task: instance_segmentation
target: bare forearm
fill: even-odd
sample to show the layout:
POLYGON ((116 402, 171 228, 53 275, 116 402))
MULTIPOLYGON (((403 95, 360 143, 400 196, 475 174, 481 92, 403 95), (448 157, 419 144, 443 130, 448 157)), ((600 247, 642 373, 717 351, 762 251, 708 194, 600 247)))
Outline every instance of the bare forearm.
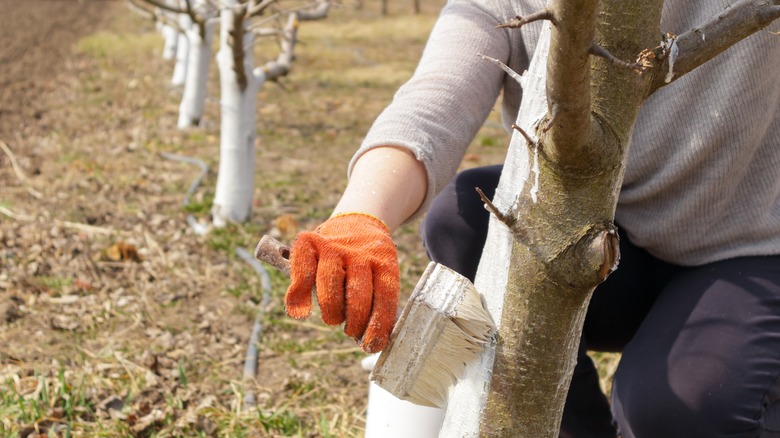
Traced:
POLYGON ((346 189, 333 214, 352 212, 363 212, 377 217, 387 224, 390 229, 394 230, 420 207, 427 190, 427 175, 424 166, 407 150, 390 146, 376 148, 368 151, 356 162, 346 189))

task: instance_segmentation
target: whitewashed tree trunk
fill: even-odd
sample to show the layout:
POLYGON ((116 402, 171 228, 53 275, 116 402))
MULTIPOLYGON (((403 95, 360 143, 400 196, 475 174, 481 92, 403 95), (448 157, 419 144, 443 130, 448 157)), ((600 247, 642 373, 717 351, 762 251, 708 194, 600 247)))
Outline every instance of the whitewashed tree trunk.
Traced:
POLYGON ((254 40, 254 33, 246 31, 244 19, 245 9, 234 0, 225 0, 220 15, 220 47, 217 57, 221 88, 220 103, 221 112, 220 157, 215 197, 212 212, 214 226, 220 227, 231 221, 241 222, 247 219, 251 211, 254 186, 256 119, 256 104, 257 94, 265 78, 265 74, 260 70, 253 72, 253 61, 252 47, 254 40), (233 41, 234 36, 241 36, 241 41, 233 41))
POLYGON ((184 129, 198 125, 204 114, 208 74, 212 54, 211 47, 213 39, 214 25, 205 19, 202 24, 193 22, 186 30, 188 46, 187 72, 182 99, 179 110, 178 128, 184 129))
POLYGON ((215 197, 212 210, 213 224, 218 228, 230 221, 241 222, 247 219, 251 211, 254 186, 256 119, 257 92, 266 80, 274 80, 289 73, 293 61, 299 20, 313 20, 326 18, 329 7, 328 0, 320 0, 310 9, 290 13, 282 33, 281 50, 276 60, 270 61, 261 67, 255 68, 252 47, 255 36, 248 28, 247 23, 258 11, 247 10, 254 2, 240 3, 236 0, 223 0, 220 15, 220 48, 217 57, 221 88, 221 128, 220 159, 215 197))
POLYGON ((162 33, 164 40, 164 45, 162 55, 164 60, 171 60, 175 59, 177 54, 178 38, 179 33, 177 29, 172 26, 163 23, 162 28, 162 33))
MULTIPOLYGON (((189 44, 187 36, 184 32, 177 32, 177 41, 176 60, 173 73, 171 80, 171 85, 176 86, 182 86, 185 84, 187 73, 189 49, 189 44)), ((190 28, 191 22, 191 18, 186 14, 179 14, 178 20, 180 28, 185 29, 190 28)))
POLYGON ((656 47, 664 0, 549 0, 546 9, 526 17, 516 17, 508 27, 516 27, 540 19, 556 23, 546 38, 541 36, 529 72, 523 75, 523 100, 510 150, 494 201, 484 200, 492 215, 488 238, 475 283, 483 295, 498 327, 496 344, 483 355, 480 363, 468 369, 468 377, 452 390, 441 437, 558 437, 566 396, 574 367, 587 308, 593 290, 618 266, 619 244, 613 221, 626 164, 633 125, 647 97, 780 17, 780 0, 740 0, 693 29, 678 36, 669 35, 656 47), (549 48, 547 57, 537 51, 549 48), (638 57, 636 63, 621 61, 638 57))
MULTIPOLYGON (((494 342, 483 353, 479 361, 469 366, 464 377, 451 390, 440 437, 478 437, 480 432, 480 421, 487 404, 496 346, 494 342)), ((475 287, 484 295, 487 307, 498 329, 500 325, 510 266, 510 257, 513 238, 508 228, 492 214, 489 223, 488 235, 475 279, 475 287)), ((516 124, 532 136, 535 131, 534 127, 547 113, 547 103, 545 91, 547 55, 549 50, 550 32, 550 22, 545 22, 528 70, 523 75, 523 98, 516 124)), ((509 211, 528 178, 534 178, 534 159, 522 135, 515 131, 512 137, 504 168, 492 203, 502 211, 509 211)))

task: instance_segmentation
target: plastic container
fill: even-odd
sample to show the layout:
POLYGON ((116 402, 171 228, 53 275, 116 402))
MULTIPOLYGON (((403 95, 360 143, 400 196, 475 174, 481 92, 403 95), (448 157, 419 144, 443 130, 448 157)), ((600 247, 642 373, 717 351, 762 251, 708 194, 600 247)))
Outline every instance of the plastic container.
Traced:
MULTIPOLYGON (((365 438, 433 438, 438 437, 444 418, 444 410, 440 409, 417 405, 397 398, 374 383, 369 383, 365 438)), ((360 362, 364 370, 371 371, 378 358, 377 354, 365 358, 360 362)))

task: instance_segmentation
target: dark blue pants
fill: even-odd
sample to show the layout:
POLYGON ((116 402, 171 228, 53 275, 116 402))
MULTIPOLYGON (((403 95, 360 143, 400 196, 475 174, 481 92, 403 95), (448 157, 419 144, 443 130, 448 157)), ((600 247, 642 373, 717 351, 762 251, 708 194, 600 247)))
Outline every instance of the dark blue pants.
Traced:
MULTIPOLYGON (((735 258, 695 267, 676 266, 657 259, 634 245, 621 233, 619 269, 595 290, 585 322, 579 355, 566 403, 560 437, 615 437, 619 433, 624 438, 649 438, 780 437, 780 270, 780 256, 735 258), (597 372, 585 350, 621 352, 622 357, 614 379, 611 405, 599 389, 597 372)), ((420 231, 429 257, 473 279, 485 240, 489 216, 474 189, 479 186, 491 199, 500 175, 501 165, 463 171, 434 201, 420 231)))

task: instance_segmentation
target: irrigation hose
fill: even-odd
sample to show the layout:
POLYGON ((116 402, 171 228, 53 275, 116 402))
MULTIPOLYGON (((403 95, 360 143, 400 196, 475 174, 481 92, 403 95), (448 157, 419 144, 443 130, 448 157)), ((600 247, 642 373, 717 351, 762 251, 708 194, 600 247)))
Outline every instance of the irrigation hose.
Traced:
MULTIPOLYGON (((269 274, 262 264, 246 249, 240 247, 236 249, 236 254, 253 268, 261 278, 261 286, 263 290, 260 306, 255 318, 252 331, 249 340, 243 368, 244 396, 243 404, 245 408, 255 407, 257 402, 255 394, 249 387, 249 383, 255 379, 257 373, 259 357, 257 346, 263 329, 262 320, 264 314, 270 303, 271 287, 271 282, 269 274)), ((196 158, 164 152, 158 154, 165 159, 197 165, 201 170, 200 174, 191 184, 187 191, 183 200, 183 205, 186 209, 190 202, 190 198, 208 173, 209 167, 204 161, 196 158)), ((193 214, 188 214, 187 223, 196 234, 201 235, 205 234, 209 228, 196 220, 193 214)))
POLYGON ((257 347, 262 331, 262 318, 270 303, 271 285, 270 277, 267 271, 261 263, 249 252, 243 248, 236 248, 236 254, 245 261, 260 275, 263 292, 259 309, 256 315, 252 331, 250 336, 244 363, 243 377, 245 385, 244 404, 245 408, 256 406, 256 398, 253 391, 249 387, 247 383, 255 379, 259 360, 257 347))
MULTIPOLYGON (((209 169, 208 165, 203 161, 199 159, 191 157, 164 152, 159 152, 159 155, 166 159, 174 161, 183 162, 195 165, 199 167, 201 171, 197 178, 192 182, 185 195, 183 201, 183 205, 186 209, 190 202, 190 198, 194 193, 202 181, 208 173, 209 169)), ((187 223, 194 232, 199 235, 204 235, 209 227, 197 221, 193 214, 188 214, 187 219, 187 223)))

